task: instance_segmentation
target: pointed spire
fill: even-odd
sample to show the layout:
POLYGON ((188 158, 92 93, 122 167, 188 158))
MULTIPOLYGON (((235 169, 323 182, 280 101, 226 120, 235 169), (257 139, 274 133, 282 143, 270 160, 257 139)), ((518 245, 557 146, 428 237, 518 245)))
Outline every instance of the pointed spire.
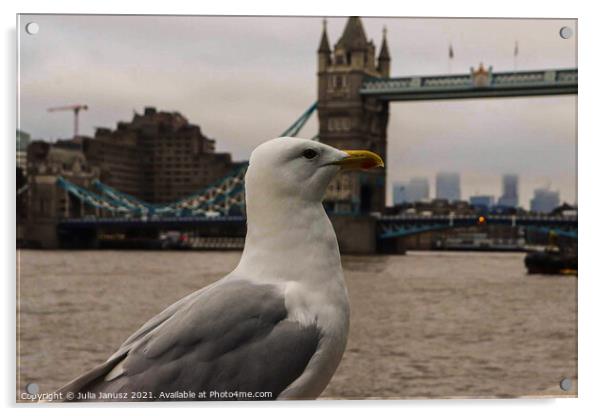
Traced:
POLYGON ((360 18, 356 16, 353 16, 348 18, 343 34, 335 46, 339 47, 343 47, 349 50, 364 50, 368 43, 360 18))
POLYGON ((323 19, 323 31, 319 47, 318 52, 325 53, 330 53, 331 49, 330 48, 329 42, 327 34, 327 23, 326 19, 323 19))
POLYGON ((386 35, 387 35, 387 29, 385 25, 383 28, 383 38, 381 46, 381 48, 379 56, 379 61, 388 60, 390 60, 390 57, 386 35))

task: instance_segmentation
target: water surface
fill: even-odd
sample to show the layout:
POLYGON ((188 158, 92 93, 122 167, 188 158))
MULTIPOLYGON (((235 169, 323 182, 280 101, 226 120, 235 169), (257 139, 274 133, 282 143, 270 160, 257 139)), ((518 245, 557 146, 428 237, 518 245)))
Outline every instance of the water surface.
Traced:
MULTIPOLYGON (((523 254, 424 252, 398 256, 344 256, 343 260, 351 303, 351 330, 345 355, 333 379, 321 397, 343 399, 378 398, 559 396, 576 395, 577 367, 577 278, 571 277, 527 276, 523 264, 523 254), (558 386, 563 376, 573 379, 573 390, 564 393, 558 386)), ((38 383, 41 392, 50 392, 107 358, 128 336, 151 317, 181 297, 222 277, 236 266, 241 252, 49 251, 26 251, 19 251, 17 370, 17 395, 30 383, 38 383)))

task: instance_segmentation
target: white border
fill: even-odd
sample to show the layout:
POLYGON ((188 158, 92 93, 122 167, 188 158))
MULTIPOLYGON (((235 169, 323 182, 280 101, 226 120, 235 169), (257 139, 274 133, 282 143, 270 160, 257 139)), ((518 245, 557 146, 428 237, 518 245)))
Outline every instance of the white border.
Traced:
MULTIPOLYGON (((534 2, 507 0, 499 2, 458 0, 409 2, 361 1, 330 2, 311 0, 292 2, 255 0, 251 1, 190 2, 173 0, 167 2, 108 0, 92 2, 54 0, 50 2, 22 0, 18 4, 2 2, 3 56, 2 78, 5 94, 0 111, 4 135, 2 156, 4 160, 3 171, 7 203, 0 205, 5 224, 3 236, 3 251, 5 311, 2 336, 3 375, 0 386, 4 406, 14 407, 9 412, 33 410, 30 405, 14 408, 15 372, 14 326, 15 320, 15 231, 14 178, 16 70, 15 13, 101 13, 144 14, 226 14, 408 16, 505 17, 551 17, 579 19, 579 147, 578 156, 580 221, 579 334, 579 399, 535 400, 491 400, 343 402, 312 402, 240 405, 219 403, 205 404, 191 410, 180 404, 169 408, 175 411, 197 414, 218 409, 264 415, 265 411, 292 414, 340 411, 362 414, 374 407, 386 413, 466 415, 479 414, 498 415, 524 411, 545 415, 593 414, 600 409, 599 389, 601 372, 600 359, 601 350, 599 316, 601 290, 598 257, 602 235, 600 221, 596 222, 596 211, 602 206, 599 170, 602 149, 599 125, 602 76, 598 41, 602 38, 600 16, 596 14, 595 2, 556 1, 534 2)), ((145 404, 140 408, 109 406, 111 414, 164 414, 167 407, 145 404)), ((80 414, 82 409, 68 407, 45 409, 54 414, 80 414)), ((107 405, 85 409, 86 414, 105 414, 107 405)))

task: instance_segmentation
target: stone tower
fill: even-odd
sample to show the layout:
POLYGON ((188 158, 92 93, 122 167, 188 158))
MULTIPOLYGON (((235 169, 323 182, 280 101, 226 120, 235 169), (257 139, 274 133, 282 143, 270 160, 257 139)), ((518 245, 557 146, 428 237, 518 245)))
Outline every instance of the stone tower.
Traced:
MULTIPOLYGON (((386 38, 383 36, 382 46, 377 60, 374 42, 367 39, 360 17, 349 17, 342 35, 331 51, 325 23, 318 51, 318 109, 320 141, 340 149, 365 149, 373 151, 381 155, 386 164, 387 139, 386 134, 388 119, 388 103, 374 98, 363 97, 360 92, 363 81, 368 78, 378 78, 389 77, 390 59, 386 38)), ((333 181, 328 190, 325 204, 327 209, 336 213, 364 214, 371 212, 382 212, 385 206, 386 190, 386 175, 384 169, 377 172, 342 173, 333 181)))

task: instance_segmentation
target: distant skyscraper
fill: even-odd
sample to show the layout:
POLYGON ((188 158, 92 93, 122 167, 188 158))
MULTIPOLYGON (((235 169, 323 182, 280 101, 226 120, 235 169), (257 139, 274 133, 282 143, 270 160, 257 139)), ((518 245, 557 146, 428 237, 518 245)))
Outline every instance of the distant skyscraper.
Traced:
POLYGON ((394 205, 399 205, 408 202, 407 191, 407 182, 399 182, 394 184, 393 189, 393 201, 394 205))
POLYGON ((511 207, 515 208, 518 207, 518 176, 514 174, 505 174, 502 179, 502 194, 498 201, 498 205, 507 207, 511 207))
POLYGON ((489 208, 493 206, 495 200, 494 196, 490 195, 474 195, 476 196, 471 196, 469 199, 470 205, 477 207, 484 207, 489 208))
POLYGON ((406 182, 402 182, 398 183, 394 186, 393 193, 394 204, 398 205, 405 203, 411 203, 424 200, 428 200, 430 195, 429 188, 429 183, 427 178, 419 177, 415 177, 406 182))
POLYGON ((559 206, 560 202, 559 193, 548 189, 539 188, 541 189, 535 189, 533 198, 531 200, 531 211, 536 212, 545 213, 549 213, 559 206))
POLYGON ((460 184, 460 177, 458 173, 438 173, 436 177, 436 199, 445 199, 451 201, 456 201, 461 199, 460 184))
POLYGON ((409 183, 410 191, 410 197, 416 201, 421 201, 430 199, 430 189, 429 182, 428 178, 420 177, 416 177, 411 179, 409 183))

